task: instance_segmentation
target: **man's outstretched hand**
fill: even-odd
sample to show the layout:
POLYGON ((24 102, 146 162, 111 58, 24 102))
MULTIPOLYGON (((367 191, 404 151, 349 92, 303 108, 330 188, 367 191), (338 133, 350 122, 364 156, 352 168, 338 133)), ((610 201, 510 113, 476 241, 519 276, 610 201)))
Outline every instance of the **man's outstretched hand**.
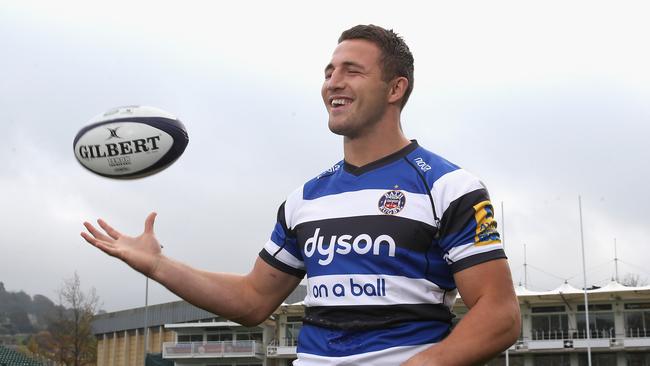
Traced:
POLYGON ((110 255, 120 259, 136 270, 152 278, 162 257, 161 246, 155 236, 154 231, 154 224, 157 213, 153 212, 146 217, 144 232, 140 235, 136 237, 131 237, 123 234, 116 230, 103 220, 98 218, 97 222, 104 232, 99 230, 87 221, 83 223, 90 234, 82 231, 81 236, 89 243, 110 255))

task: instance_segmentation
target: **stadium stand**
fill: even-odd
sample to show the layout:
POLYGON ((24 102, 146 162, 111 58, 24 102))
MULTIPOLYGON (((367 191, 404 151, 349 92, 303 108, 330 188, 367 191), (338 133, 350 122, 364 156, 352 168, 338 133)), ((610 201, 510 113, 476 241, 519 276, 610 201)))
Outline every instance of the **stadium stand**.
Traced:
POLYGON ((4 346, 0 344, 0 366, 42 366, 42 363, 32 359, 14 350, 4 346))

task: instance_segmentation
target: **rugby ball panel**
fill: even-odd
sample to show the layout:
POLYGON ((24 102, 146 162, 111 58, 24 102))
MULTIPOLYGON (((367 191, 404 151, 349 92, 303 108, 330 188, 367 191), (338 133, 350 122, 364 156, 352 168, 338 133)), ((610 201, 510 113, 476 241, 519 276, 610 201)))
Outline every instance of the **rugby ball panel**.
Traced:
POLYGON ((94 117, 88 122, 90 125, 101 122, 115 120, 120 120, 126 118, 150 117, 161 118, 169 120, 178 120, 178 118, 170 113, 161 109, 149 106, 133 105, 116 107, 94 117))
POLYGON ((150 107, 129 106, 112 110, 91 120, 92 123, 79 131, 73 142, 76 159, 87 169, 95 173, 109 178, 130 179, 142 177, 157 173, 170 165, 182 155, 189 141, 184 125, 172 115, 158 109, 150 107))

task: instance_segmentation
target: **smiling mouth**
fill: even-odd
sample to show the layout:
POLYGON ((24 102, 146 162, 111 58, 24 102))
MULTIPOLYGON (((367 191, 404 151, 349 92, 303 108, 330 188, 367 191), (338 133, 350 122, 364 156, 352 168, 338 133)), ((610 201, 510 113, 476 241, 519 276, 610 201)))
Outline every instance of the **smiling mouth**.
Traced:
POLYGON ((337 109, 343 107, 352 103, 352 100, 348 98, 331 98, 330 101, 330 105, 333 109, 337 109))

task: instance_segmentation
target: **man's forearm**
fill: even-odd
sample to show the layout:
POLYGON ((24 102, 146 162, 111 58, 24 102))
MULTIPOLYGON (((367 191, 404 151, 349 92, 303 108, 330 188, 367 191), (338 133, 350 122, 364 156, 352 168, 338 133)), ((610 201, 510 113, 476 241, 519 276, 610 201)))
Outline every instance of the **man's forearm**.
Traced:
POLYGON ((258 263, 251 273, 247 275, 209 272, 197 269, 167 257, 162 256, 158 265, 151 277, 185 300, 199 307, 244 325, 250 326, 259 324, 263 321, 274 311, 277 306, 295 286, 286 286, 277 287, 273 294, 266 293, 270 290, 264 287, 265 282, 273 282, 275 273, 268 271, 266 267, 258 263))
POLYGON ((102 219, 97 220, 104 233, 88 222, 83 223, 88 232, 82 232, 81 236, 89 243, 108 254, 123 261, 135 270, 157 281, 182 298, 197 306, 245 325, 257 325, 266 319, 299 283, 300 278, 276 269, 258 257, 251 272, 246 275, 215 273, 199 270, 164 256, 161 251, 162 246, 155 237, 154 228, 156 213, 150 213, 145 220, 145 230, 141 235, 134 237, 122 234, 102 219))

